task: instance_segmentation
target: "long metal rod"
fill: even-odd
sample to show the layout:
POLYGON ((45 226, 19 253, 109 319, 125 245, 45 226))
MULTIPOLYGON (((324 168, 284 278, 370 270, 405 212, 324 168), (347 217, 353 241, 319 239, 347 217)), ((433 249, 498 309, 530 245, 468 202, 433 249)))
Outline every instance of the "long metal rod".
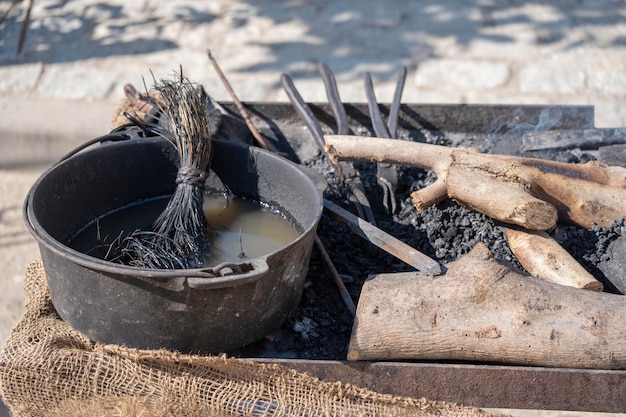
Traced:
MULTIPOLYGON (((340 179, 349 192, 349 199, 354 205, 360 217, 365 218, 372 224, 376 226, 376 220, 358 174, 350 162, 342 161, 335 164, 335 177, 340 179)), ((325 142, 321 128, 308 105, 301 96, 294 84, 289 74, 285 73, 281 75, 281 82, 288 97, 294 108, 307 125, 321 151, 325 153, 325 142)), ((331 107, 335 116, 338 127, 338 131, 347 132, 349 131, 346 112, 340 99, 334 76, 327 66, 321 64, 320 69, 322 74, 331 107)))
POLYGON ((302 97, 296 88, 291 77, 287 74, 281 74, 281 81, 287 95, 294 108, 300 116, 305 122, 307 127, 321 151, 323 152, 325 144, 321 128, 311 110, 302 97))
POLYGON ((426 255, 406 244, 393 236, 374 226, 337 205, 327 200, 324 200, 324 209, 327 215, 333 219, 345 225, 349 228, 356 234, 390 254, 412 266, 425 274, 436 276, 442 274, 442 269, 440 264, 426 255))
POLYGON ((372 79, 370 73, 366 71, 364 78, 364 84, 370 115, 375 133, 379 137, 388 138, 392 138, 388 128, 385 124, 382 117, 374 91, 372 79))
POLYGON ((396 138, 397 133, 397 129, 399 117, 399 112, 401 104, 401 100, 405 82, 407 74, 407 69, 404 65, 399 72, 396 87, 393 98, 389 113, 388 120, 388 126, 389 132, 392 138, 396 138))
POLYGON ((349 134, 349 126, 347 116, 342 102, 339 93, 338 87, 334 75, 328 66, 324 63, 320 63, 319 68, 325 87, 328 100, 335 117, 337 125, 337 134, 349 134))
POLYGON ((356 315, 356 306, 331 259, 323 243, 317 234, 315 236, 315 243, 318 250, 322 256, 327 265, 335 283, 339 291, 343 301, 352 316, 355 317, 356 315))

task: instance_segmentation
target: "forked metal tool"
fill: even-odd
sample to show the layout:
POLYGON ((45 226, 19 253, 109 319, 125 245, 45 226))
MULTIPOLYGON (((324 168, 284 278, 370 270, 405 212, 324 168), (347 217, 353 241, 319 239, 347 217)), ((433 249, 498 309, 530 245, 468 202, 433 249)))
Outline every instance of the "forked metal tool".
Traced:
MULTIPOLYGON (((365 193, 363 185, 357 172, 351 163, 343 161, 335 164, 335 175, 348 191, 348 198, 354 205, 359 216, 376 226, 376 223, 370 203, 365 193)), ((325 153, 325 144, 321 127, 311 110, 296 88, 289 74, 281 74, 281 81, 284 89, 294 107, 306 124, 320 149, 325 153)), ((320 72, 325 84, 327 96, 334 115, 337 126, 337 133, 342 135, 349 134, 349 129, 347 116, 339 95, 334 75, 330 69, 324 64, 320 64, 320 72)))
MULTIPOLYGON (((395 91, 389 113, 387 125, 384 123, 374 91, 372 79, 369 72, 365 72, 365 88, 370 116, 375 133, 379 138, 397 138, 397 129, 402 93, 407 73, 407 69, 403 66, 399 73, 395 91)), ((389 214, 395 213, 397 205, 395 192, 397 187, 397 169, 396 165, 388 163, 377 163, 377 181, 383 192, 383 205, 389 214)))

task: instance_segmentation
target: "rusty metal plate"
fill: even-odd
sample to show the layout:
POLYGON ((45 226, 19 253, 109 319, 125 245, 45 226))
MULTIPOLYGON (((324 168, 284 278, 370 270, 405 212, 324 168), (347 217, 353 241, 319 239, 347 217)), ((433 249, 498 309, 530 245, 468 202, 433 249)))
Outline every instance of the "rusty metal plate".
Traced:
MULTIPOLYGON (((594 106, 551 106, 454 104, 404 104, 400 107, 398 137, 418 141, 428 141, 435 143, 444 139, 452 146, 462 143, 466 146, 474 146, 485 152, 503 153, 500 144, 505 143, 507 148, 520 149, 523 133, 553 130, 569 130, 594 129, 594 106)), ((318 147, 290 103, 261 103, 245 103, 256 127, 281 151, 290 155, 295 162, 304 161, 316 155, 318 147)), ((367 105, 363 103, 346 103, 345 108, 351 129, 357 136, 374 136, 367 105)), ((228 136, 251 141, 250 133, 244 123, 239 117, 225 117, 223 121, 224 128, 220 133, 228 136)), ((315 103, 310 106, 325 133, 332 133, 336 127, 332 111, 328 104, 315 103)), ((233 115, 238 116, 239 112, 232 103, 223 103, 224 107, 233 115)), ((386 117, 389 105, 381 104, 381 111, 386 117)))
POLYGON ((276 364, 305 373, 325 381, 339 381, 352 384, 381 393, 452 402, 468 406, 488 408, 537 409, 603 412, 626 412, 626 370, 595 370, 466 364, 413 363, 395 362, 358 362, 288 359, 250 359, 258 362, 276 364))

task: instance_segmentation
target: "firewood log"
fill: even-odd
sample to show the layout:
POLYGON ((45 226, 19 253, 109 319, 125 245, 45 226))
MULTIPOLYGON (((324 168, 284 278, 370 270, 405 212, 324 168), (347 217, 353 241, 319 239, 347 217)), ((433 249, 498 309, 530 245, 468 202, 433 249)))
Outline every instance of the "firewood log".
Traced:
POLYGON ((506 233, 507 241, 511 250, 526 271, 534 277, 558 284, 600 292, 604 289, 603 284, 597 280, 557 242, 544 231, 530 231, 518 229, 507 228, 506 233))
POLYGON ((395 360, 480 361, 541 366, 604 369, 626 369, 626 298, 620 295, 583 291, 550 283, 531 277, 525 277, 498 263, 483 244, 478 244, 469 254, 450 264, 445 274, 437 277, 428 277, 414 272, 377 275, 365 282, 360 297, 348 352, 348 360, 395 360))
POLYGON ((529 179, 517 173, 512 172, 511 168, 498 166, 488 161, 480 161, 476 165, 476 159, 482 156, 473 153, 458 151, 451 154, 452 162, 448 168, 447 181, 447 192, 449 196, 472 210, 486 214, 491 217, 506 223, 519 225, 531 230, 548 230, 556 224, 558 216, 556 207, 549 203, 533 196, 530 191, 532 186, 529 179))
POLYGON ((397 140, 351 136, 329 135, 325 138, 327 152, 333 161, 354 160, 410 165, 434 171, 438 178, 435 184, 415 192, 412 196, 416 208, 421 210, 449 196, 477 211, 504 222, 518 225, 530 230, 547 230, 553 227, 558 219, 574 223, 589 229, 595 224, 610 226, 612 222, 626 216, 626 167, 606 167, 594 162, 583 164, 571 164, 502 155, 482 154, 462 148, 453 148, 407 141, 399 145, 397 140))

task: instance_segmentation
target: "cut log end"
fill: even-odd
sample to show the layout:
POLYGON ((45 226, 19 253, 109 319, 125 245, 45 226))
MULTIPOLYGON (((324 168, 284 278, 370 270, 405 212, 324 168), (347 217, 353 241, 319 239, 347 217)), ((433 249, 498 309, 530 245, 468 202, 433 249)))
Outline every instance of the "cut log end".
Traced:
POLYGON ((411 195, 411 199, 415 209, 421 212, 435 204, 439 203, 447 198, 447 186, 444 180, 437 180, 436 182, 420 190, 414 191, 411 195))
POLYGON ((551 204, 541 200, 533 198, 528 200, 512 208, 511 212, 505 218, 499 219, 505 222, 522 226, 532 230, 548 230, 552 228, 556 225, 558 218, 558 210, 551 204))
POLYGON ((332 163, 337 164, 341 160, 337 151, 333 145, 326 144, 325 149, 327 156, 328 156, 332 163))
POLYGON ((605 289, 602 283, 598 281, 593 281, 585 284, 581 287, 583 289, 592 291, 597 292, 601 292, 605 289))
POLYGON ((599 292, 603 291, 603 285, 598 281, 547 233, 539 231, 520 230, 509 228, 506 231, 506 236, 510 249, 529 274, 545 281, 562 285, 599 292))

